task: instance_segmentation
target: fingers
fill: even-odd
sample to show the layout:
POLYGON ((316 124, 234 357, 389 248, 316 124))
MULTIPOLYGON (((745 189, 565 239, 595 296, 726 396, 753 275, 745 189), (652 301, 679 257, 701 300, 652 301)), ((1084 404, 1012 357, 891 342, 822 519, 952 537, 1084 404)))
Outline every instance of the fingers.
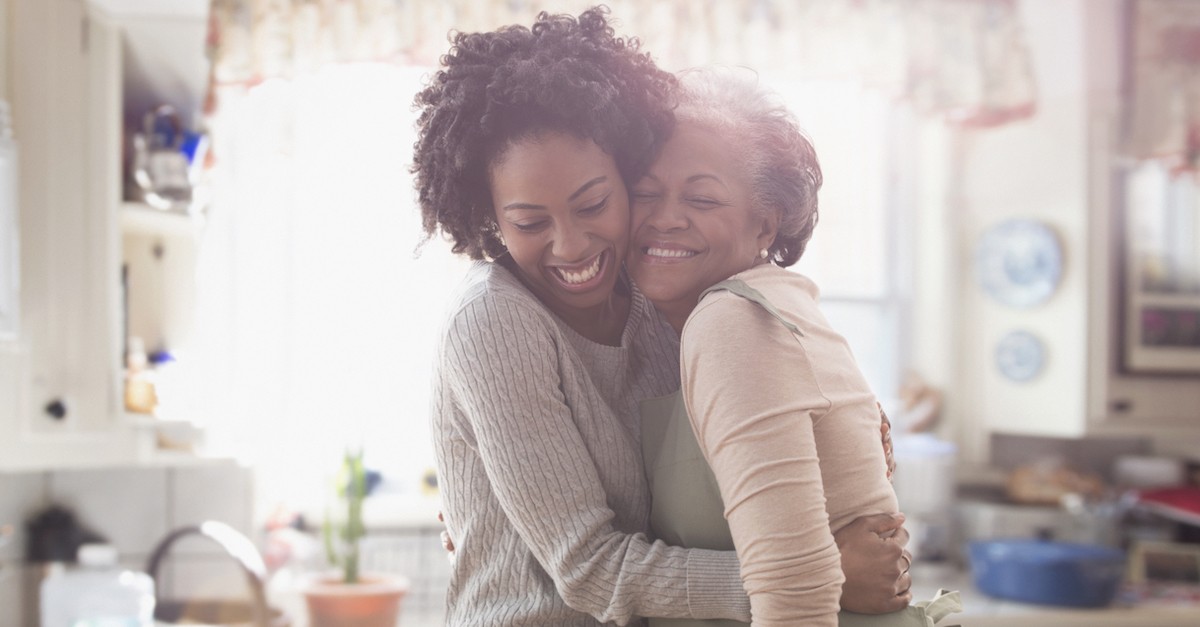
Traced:
POLYGON ((859 525, 865 527, 865 530, 881 536, 889 537, 902 528, 906 517, 901 513, 894 514, 879 514, 861 517, 855 520, 851 525, 859 525))
POLYGON ((912 599, 912 576, 910 572, 912 564, 912 555, 908 550, 903 550, 900 555, 900 559, 903 563, 900 575, 897 579, 895 584, 897 593, 893 602, 898 606, 895 611, 901 609, 911 603, 912 599))
MULTIPOLYGON (((447 529, 443 529, 440 533, 440 539, 444 550, 451 554, 454 552, 455 548, 453 541, 447 529)), ((437 516, 438 521, 444 523, 444 518, 443 514, 439 509, 437 516)))
POLYGON ((896 608, 890 611, 896 611, 902 609, 907 606, 912 602, 913 597, 911 588, 912 584, 912 578, 907 572, 898 581, 903 587, 902 592, 898 593, 895 598, 896 608))
POLYGON ((886 468, 886 477, 890 480, 894 474, 896 467, 890 420, 881 406, 877 401, 877 407, 879 411, 881 423, 880 429, 885 456, 886 468))
POLYGON ((900 526, 891 537, 900 547, 907 547, 911 537, 906 527, 900 526))
POLYGON ((876 601, 865 607, 855 608, 846 608, 843 602, 843 608, 860 613, 873 614, 881 614, 899 611, 911 604, 913 597, 911 590, 911 577, 907 573, 896 581, 897 591, 895 595, 883 600, 876 601))

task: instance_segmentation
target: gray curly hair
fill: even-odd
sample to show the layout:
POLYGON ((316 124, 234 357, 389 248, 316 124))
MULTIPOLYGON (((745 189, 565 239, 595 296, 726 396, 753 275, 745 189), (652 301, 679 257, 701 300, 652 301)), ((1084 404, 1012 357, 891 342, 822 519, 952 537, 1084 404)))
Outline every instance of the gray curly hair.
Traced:
POLYGON ((677 123, 699 125, 722 136, 743 168, 751 184, 753 209, 764 214, 774 211, 779 214, 779 231, 768 251, 770 260, 783 268, 792 265, 801 257, 818 221, 818 191, 824 181, 814 147, 778 94, 761 85, 757 74, 748 68, 713 66, 686 70, 679 74, 681 86, 680 102, 676 112, 677 123))

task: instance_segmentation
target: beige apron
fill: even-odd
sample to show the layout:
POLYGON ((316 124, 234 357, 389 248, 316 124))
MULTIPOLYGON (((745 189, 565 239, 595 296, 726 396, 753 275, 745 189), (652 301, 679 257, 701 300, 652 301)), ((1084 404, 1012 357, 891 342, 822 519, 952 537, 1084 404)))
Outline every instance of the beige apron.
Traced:
MULTIPOLYGON (((642 401, 640 405, 642 424, 642 450, 652 496, 651 525, 656 537, 671 545, 716 550, 734 550, 734 545, 724 513, 724 507, 717 482, 701 451, 691 426, 681 392, 673 395, 642 401)), ((839 625, 843 627, 930 627, 948 613, 962 610, 956 592, 885 615, 862 615, 843 611, 839 613, 839 625)), ((650 627, 745 627, 747 623, 728 620, 709 620, 649 618, 650 627)), ((779 319, 779 315, 760 294, 741 281, 725 281, 710 289, 727 289, 759 304, 779 319)), ((790 330, 798 332, 795 327, 780 318, 790 330)))

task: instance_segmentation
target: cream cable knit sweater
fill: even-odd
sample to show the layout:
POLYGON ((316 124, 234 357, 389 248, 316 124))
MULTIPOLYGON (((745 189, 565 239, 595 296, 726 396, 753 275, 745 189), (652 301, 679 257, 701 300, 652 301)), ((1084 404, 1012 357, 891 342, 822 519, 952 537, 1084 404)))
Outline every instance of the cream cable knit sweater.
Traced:
POLYGON ((470 270, 443 330, 434 380, 432 422, 446 524, 457 546, 448 595, 447 624, 530 627, 641 623, 640 616, 749 619, 749 609, 735 553, 673 547, 648 539, 649 496, 639 447, 638 400, 672 393, 678 386, 678 343, 671 329, 639 292, 634 291, 629 319, 619 347, 596 344, 571 331, 501 266, 480 262, 470 270))

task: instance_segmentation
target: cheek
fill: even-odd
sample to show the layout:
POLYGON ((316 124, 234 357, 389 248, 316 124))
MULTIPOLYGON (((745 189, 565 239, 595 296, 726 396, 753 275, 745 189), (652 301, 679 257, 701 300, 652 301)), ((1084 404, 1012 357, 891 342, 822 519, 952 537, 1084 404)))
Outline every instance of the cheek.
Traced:
POLYGON ((640 230, 651 215, 651 210, 649 206, 645 205, 640 206, 636 205, 631 209, 630 229, 631 233, 636 233, 640 230))
POLYGON ((627 239, 636 227, 637 216, 631 207, 614 207, 614 213, 611 219, 607 230, 611 236, 613 240, 622 243, 627 239))

